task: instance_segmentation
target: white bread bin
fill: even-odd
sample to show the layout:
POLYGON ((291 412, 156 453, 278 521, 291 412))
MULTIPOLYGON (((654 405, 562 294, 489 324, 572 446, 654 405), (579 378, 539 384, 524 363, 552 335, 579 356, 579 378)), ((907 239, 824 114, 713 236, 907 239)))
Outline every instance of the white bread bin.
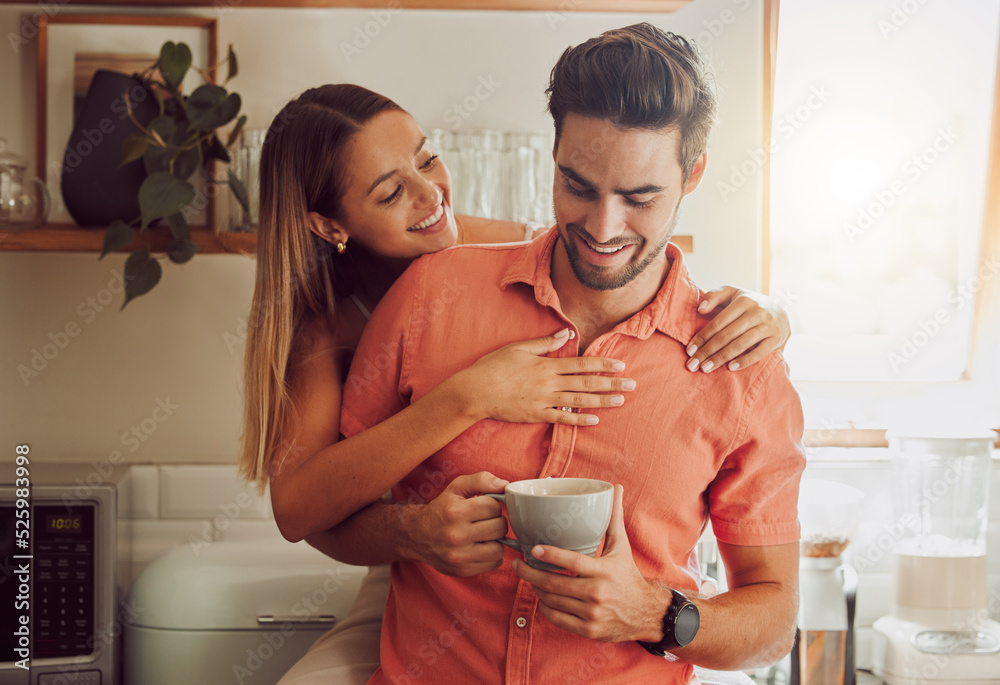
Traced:
POLYGON ((223 685, 227 683, 261 685, 276 683, 319 636, 345 617, 368 568, 347 566, 328 558, 307 545, 268 541, 263 543, 243 542, 217 542, 195 551, 185 544, 153 562, 142 572, 129 593, 130 611, 138 617, 123 630, 123 685, 223 685))

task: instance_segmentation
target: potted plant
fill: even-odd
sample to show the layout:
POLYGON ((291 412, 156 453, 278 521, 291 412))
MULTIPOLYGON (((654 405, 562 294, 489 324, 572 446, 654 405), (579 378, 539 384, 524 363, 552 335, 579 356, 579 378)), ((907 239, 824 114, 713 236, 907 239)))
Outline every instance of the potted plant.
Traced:
POLYGON ((210 83, 209 75, 199 71, 205 83, 187 95, 181 92, 181 84, 192 65, 192 54, 188 44, 167 42, 162 46, 158 60, 139 76, 154 95, 160 113, 145 126, 136 119, 126 93, 125 104, 137 132, 127 137, 123 146, 121 165, 141 159, 147 174, 137 193, 141 215, 130 222, 115 220, 106 229, 100 258, 133 242, 137 232, 146 236, 146 248, 133 251, 126 261, 124 270, 125 298, 122 308, 133 299, 148 292, 159 282, 162 272, 159 262, 150 249, 149 228, 160 221, 165 222, 172 235, 166 255, 174 263, 187 263, 199 249, 191 240, 186 212, 198 195, 191 178, 200 172, 208 184, 227 185, 244 208, 249 209, 246 188, 228 167, 225 180, 218 180, 209 173, 206 163, 212 159, 229 164, 229 150, 237 141, 246 121, 246 115, 240 115, 241 99, 237 93, 228 92, 225 87, 238 73, 238 63, 231 45, 226 59, 227 76, 222 85, 210 83), (234 125, 223 145, 218 131, 234 121, 234 125))

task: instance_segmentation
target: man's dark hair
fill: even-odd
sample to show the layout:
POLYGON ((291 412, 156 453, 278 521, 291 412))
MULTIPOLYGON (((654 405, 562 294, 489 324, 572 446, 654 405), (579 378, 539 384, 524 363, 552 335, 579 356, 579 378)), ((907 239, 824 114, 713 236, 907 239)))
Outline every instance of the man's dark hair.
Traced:
POLYGON ((716 119, 716 100, 714 83, 694 43, 644 22, 606 32, 579 45, 565 50, 552 70, 547 90, 549 111, 553 116, 557 146, 566 114, 571 113, 608 120, 618 127, 657 130, 674 126, 679 130, 681 139, 679 163, 687 180, 697 159, 706 150, 709 133, 716 119))

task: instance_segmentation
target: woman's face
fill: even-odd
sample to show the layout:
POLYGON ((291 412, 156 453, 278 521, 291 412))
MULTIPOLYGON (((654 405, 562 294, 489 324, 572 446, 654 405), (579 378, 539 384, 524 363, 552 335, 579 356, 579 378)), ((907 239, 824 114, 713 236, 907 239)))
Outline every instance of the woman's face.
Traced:
POLYGON ((349 236, 380 256, 395 258, 413 258, 450 247, 457 242, 457 230, 451 203, 451 179, 449 171, 431 148, 428 141, 408 112, 390 111, 379 114, 352 137, 347 149, 347 188, 342 201, 342 219, 339 223, 349 236))

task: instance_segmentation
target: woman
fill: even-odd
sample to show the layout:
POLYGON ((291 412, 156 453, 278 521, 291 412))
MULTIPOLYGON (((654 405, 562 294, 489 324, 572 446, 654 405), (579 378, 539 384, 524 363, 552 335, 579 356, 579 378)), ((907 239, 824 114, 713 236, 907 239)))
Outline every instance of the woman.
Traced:
MULTIPOLYGON (((270 482, 274 516, 283 535, 292 542, 327 530, 380 497, 414 467, 479 420, 564 423, 589 427, 599 418, 587 410, 617 406, 634 384, 619 376, 615 360, 586 357, 557 359, 544 357, 569 340, 569 330, 500 348, 451 378, 393 418, 348 440, 338 441, 341 387, 369 313, 407 265, 419 256, 463 243, 508 242, 529 239, 533 231, 521 224, 454 215, 451 208, 451 178, 412 118, 392 101, 354 85, 329 85, 310 90, 284 107, 268 130, 262 154, 257 278, 248 332, 245 373, 245 430, 240 470, 262 488, 270 482), (560 411, 555 407, 577 407, 577 412, 560 411)), ((378 633, 389 578, 376 571, 368 576, 349 619, 322 638, 282 682, 364 682, 378 665, 378 633)), ((780 310, 766 311, 749 296, 728 288, 707 294, 702 311, 731 303, 690 342, 689 353, 706 371, 726 363, 746 367, 787 340, 787 319, 780 310)))

